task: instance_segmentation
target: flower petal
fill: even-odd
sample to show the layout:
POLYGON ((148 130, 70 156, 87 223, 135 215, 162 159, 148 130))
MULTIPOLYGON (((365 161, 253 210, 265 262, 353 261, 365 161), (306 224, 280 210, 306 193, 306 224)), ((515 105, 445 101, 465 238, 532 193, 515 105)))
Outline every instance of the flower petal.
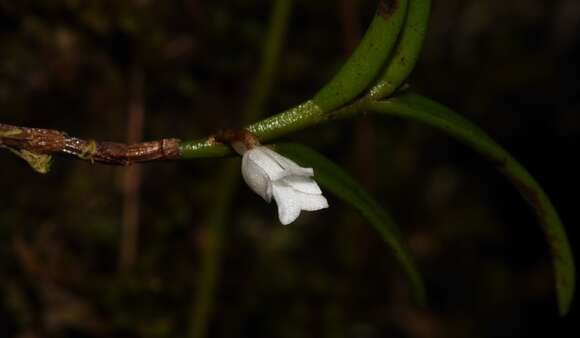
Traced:
POLYGON ((271 201, 272 193, 272 184, 271 180, 265 171, 249 156, 246 156, 251 152, 247 151, 242 158, 242 165, 241 169, 244 180, 249 187, 266 201, 269 202, 271 201))
POLYGON ((269 203, 273 195, 278 207, 278 216, 281 223, 286 225, 295 221, 303 210, 313 211, 327 208, 329 205, 320 188, 312 177, 314 173, 312 168, 304 168, 287 158, 264 146, 259 146, 244 152, 242 160, 242 174, 247 185, 269 203))
POLYGON ((272 151, 266 147, 262 146, 259 146, 245 152, 243 157, 247 157, 263 170, 267 174, 270 179, 275 180, 285 176, 284 169, 273 156, 271 156, 272 151))
POLYGON ((311 194, 321 194, 322 192, 317 183, 313 179, 309 177, 292 175, 293 176, 288 176, 282 179, 284 182, 294 189, 300 192, 311 194))
POLYGON ((298 192, 294 192, 298 195, 298 199, 300 202, 300 209, 308 211, 314 211, 322 209, 328 208, 329 206, 327 199, 323 195, 319 194, 309 194, 298 192))
POLYGON ((279 164, 284 170, 283 174, 276 178, 272 177, 273 180, 279 179, 288 175, 308 176, 309 177, 314 175, 312 168, 305 168, 300 166, 293 161, 281 155, 267 147, 263 146, 262 151, 267 154, 279 164))
POLYGON ((300 214, 301 210, 301 203, 298 197, 296 192, 290 187, 284 184, 281 184, 277 182, 274 182, 273 186, 273 195, 278 207, 278 216, 280 221, 283 225, 287 225, 295 221, 300 214))

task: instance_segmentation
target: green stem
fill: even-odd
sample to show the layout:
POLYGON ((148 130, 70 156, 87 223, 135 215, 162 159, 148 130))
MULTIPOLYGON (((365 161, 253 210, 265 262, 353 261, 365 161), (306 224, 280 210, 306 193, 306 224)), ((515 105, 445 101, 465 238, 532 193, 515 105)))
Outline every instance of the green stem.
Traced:
MULTIPOLYGON (((326 119, 324 112, 311 101, 307 102, 248 126, 247 129, 253 133, 263 142, 265 142, 319 123, 326 119)), ((232 150, 228 146, 217 143, 210 143, 207 138, 198 140, 183 142, 180 145, 180 154, 182 159, 222 157, 232 154, 232 150)))
MULTIPOLYGON (((255 134, 261 142, 266 142, 280 137, 318 124, 330 119, 334 119, 339 117, 346 118, 357 114, 364 110, 362 103, 368 101, 368 98, 362 98, 340 109, 326 113, 311 100, 305 103, 250 125, 246 129, 255 134)), ((198 140, 182 142, 179 147, 180 151, 181 159, 205 158, 224 157, 233 154, 232 150, 227 146, 223 144, 209 142, 207 138, 198 140)))

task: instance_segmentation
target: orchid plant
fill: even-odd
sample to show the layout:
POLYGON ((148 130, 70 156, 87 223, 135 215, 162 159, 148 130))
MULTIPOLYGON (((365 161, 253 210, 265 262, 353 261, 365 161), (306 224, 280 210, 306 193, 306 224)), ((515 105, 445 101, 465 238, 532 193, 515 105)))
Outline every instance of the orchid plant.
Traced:
MULTIPOLYGON (((414 92, 406 82, 418 59, 427 28, 430 11, 430 0, 381 0, 375 15, 359 45, 335 76, 310 99, 285 111, 249 125, 244 129, 262 142, 269 142, 295 131, 340 119, 354 118, 366 113, 409 119, 435 128, 465 144, 491 161, 494 166, 509 179, 534 211, 548 240, 552 253, 560 313, 564 315, 568 312, 573 298, 575 281, 575 268, 573 258, 564 227, 556 210, 539 184, 519 162, 482 130, 461 115, 438 103, 414 92)), ((421 303, 425 295, 420 276, 392 218, 372 197, 341 168, 329 159, 304 145, 292 144, 274 144, 275 150, 300 164, 313 168, 315 178, 321 186, 358 210, 377 230, 394 252, 413 287, 415 298, 421 303)), ((232 150, 227 143, 215 142, 215 138, 180 143, 180 157, 190 159, 195 158, 228 156, 232 150)), ((246 179, 251 188, 263 197, 269 194, 263 193, 264 185, 255 183, 255 179, 246 179)), ((319 209, 326 206, 321 200, 312 204, 311 209, 319 209)))
MULTIPOLYGON (((465 144, 488 159, 514 185, 536 214, 548 241, 552 254, 560 313, 564 315, 568 312, 574 295, 575 273, 573 257, 564 228, 552 203, 540 186, 524 167, 482 130, 461 115, 434 101, 414 92, 406 82, 418 59, 425 35, 430 11, 430 0, 380 0, 377 10, 361 42, 334 77, 311 98, 280 113, 255 122, 268 92, 285 32, 292 0, 276 0, 274 5, 263 57, 264 61, 257 78, 252 101, 244 111, 244 118, 249 124, 241 130, 191 141, 165 140, 148 147, 129 147, 117 157, 104 151, 105 144, 71 142, 68 147, 45 149, 34 148, 23 140, 24 135, 29 142, 33 131, 23 128, 0 125, 0 145, 21 156, 40 172, 45 172, 50 161, 46 157, 49 152, 61 151, 85 159, 120 164, 129 164, 140 160, 169 159, 189 160, 212 157, 226 157, 236 153, 242 156, 241 176, 250 188, 267 202, 276 201, 280 223, 289 224, 295 221, 303 210, 312 211, 330 207, 319 185, 328 193, 333 194, 360 212, 391 248, 409 280, 416 300, 423 303, 425 294, 420 274, 395 223, 386 210, 343 169, 331 160, 305 145, 285 143, 273 143, 276 139, 300 130, 340 119, 352 119, 367 113, 387 118, 394 117, 412 120, 435 128, 465 144), (73 148, 74 144, 81 144, 80 148, 73 148), (139 153, 139 157, 129 155, 139 153)), ((203 336, 211 302, 204 298, 194 308, 194 336, 203 336)), ((218 248, 208 248, 202 259, 202 268, 211 273, 219 262, 218 248)), ((228 185, 240 175, 240 167, 225 166, 223 184, 228 185)), ((200 282, 200 293, 213 295, 213 279, 207 278, 200 282)), ((227 205, 233 196, 232 189, 223 189, 223 195, 216 199, 227 205)), ((217 216, 212 224, 219 224, 222 220, 217 216)))

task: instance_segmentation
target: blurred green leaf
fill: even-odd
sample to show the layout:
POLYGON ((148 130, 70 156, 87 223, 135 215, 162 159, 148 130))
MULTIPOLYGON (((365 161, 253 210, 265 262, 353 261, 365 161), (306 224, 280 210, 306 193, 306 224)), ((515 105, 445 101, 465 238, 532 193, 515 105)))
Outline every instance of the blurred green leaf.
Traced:
POLYGON ((558 214, 550 200, 541 187, 524 167, 482 130, 459 114, 436 102, 417 94, 408 92, 384 101, 370 103, 369 107, 371 111, 383 114, 411 119, 431 126, 441 130, 462 142, 470 146, 486 157, 506 176, 532 208, 541 224, 552 253, 560 313, 564 315, 568 313, 573 298, 575 285, 575 267, 572 253, 565 230, 558 214))
POLYGON ((327 158, 308 147, 298 144, 282 143, 276 145, 276 151, 294 160, 301 165, 314 168, 316 181, 326 189, 359 211, 365 218, 380 234, 383 239, 392 249, 404 272, 411 283, 414 298, 417 303, 425 304, 425 291, 421 276, 404 241, 396 224, 391 217, 361 185, 339 166, 327 158))

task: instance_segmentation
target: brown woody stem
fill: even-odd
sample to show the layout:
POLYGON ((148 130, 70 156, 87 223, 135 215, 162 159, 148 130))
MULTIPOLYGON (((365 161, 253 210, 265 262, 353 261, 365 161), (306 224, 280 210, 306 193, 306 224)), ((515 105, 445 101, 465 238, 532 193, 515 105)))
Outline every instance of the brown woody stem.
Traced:
POLYGON ((0 123, 0 147, 5 147, 17 153, 31 153, 41 155, 47 155, 58 153, 74 156, 80 159, 112 165, 121 165, 125 166, 141 162, 179 159, 179 139, 164 139, 153 141, 130 144, 113 142, 102 142, 91 140, 85 140, 69 136, 67 133, 55 130, 12 126, 0 123))

